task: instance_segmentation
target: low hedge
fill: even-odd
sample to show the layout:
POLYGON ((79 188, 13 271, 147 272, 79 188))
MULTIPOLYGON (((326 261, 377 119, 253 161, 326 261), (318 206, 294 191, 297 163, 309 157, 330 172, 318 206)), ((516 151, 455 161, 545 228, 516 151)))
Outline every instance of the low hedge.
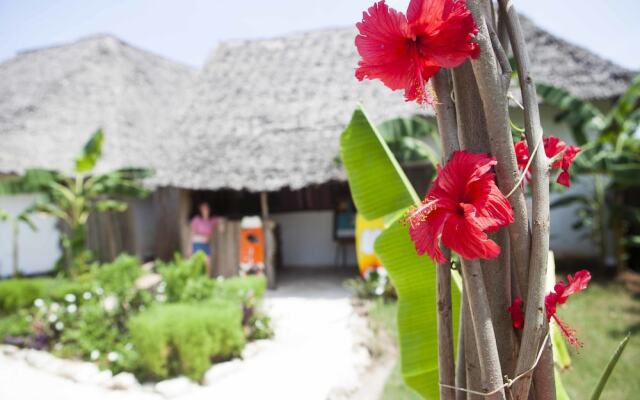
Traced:
POLYGON ((137 375, 152 379, 161 379, 176 375, 183 374, 195 380, 201 380, 213 360, 229 359, 240 354, 246 343, 242 325, 242 310, 238 303, 220 300, 213 300, 208 302, 187 304, 181 303, 156 305, 130 319, 128 326, 134 350, 138 354, 135 367, 137 375))
POLYGON ((62 300, 66 294, 70 293, 78 296, 90 288, 90 284, 86 282, 73 282, 65 279, 45 278, 19 278, 0 281, 0 314, 5 314, 14 312, 20 309, 32 306, 35 300, 39 298, 55 300, 62 300))

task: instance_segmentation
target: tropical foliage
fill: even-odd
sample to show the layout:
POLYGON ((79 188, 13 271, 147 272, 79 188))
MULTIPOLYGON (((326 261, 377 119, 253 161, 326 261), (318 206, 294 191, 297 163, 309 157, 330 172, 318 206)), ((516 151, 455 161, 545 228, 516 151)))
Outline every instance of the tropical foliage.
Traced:
POLYGON ((99 129, 91 137, 75 160, 73 171, 69 174, 60 171, 41 169, 29 169, 23 176, 6 179, 0 182, 0 194, 13 194, 29 192, 40 194, 40 198, 28 209, 26 213, 43 213, 57 218, 60 224, 62 257, 57 264, 67 275, 75 275, 88 266, 92 256, 86 248, 86 227, 90 214, 111 211, 125 211, 128 205, 123 199, 127 197, 141 197, 148 194, 142 185, 142 180, 150 175, 150 171, 136 168, 126 168, 103 173, 94 171, 102 155, 104 133, 99 129))
MULTIPOLYGON (((434 398, 438 392, 438 369, 437 356, 436 309, 425 305, 435 301, 435 270, 433 261, 426 257, 420 257, 416 253, 406 228, 403 223, 405 210, 419 203, 419 199, 382 136, 371 123, 362 109, 358 108, 354 113, 351 121, 341 137, 341 157, 348 175, 351 192, 358 211, 368 220, 383 217, 388 221, 387 227, 377 239, 375 245, 376 252, 387 270, 398 295, 398 335, 401 349, 402 373, 408 385, 427 398, 434 398)), ((454 291, 454 308, 457 312, 459 304, 459 291, 454 291)))
POLYGON ((634 194, 640 187, 640 138, 637 133, 640 122, 640 74, 633 81, 627 90, 607 113, 603 112, 595 105, 582 100, 562 89, 540 83, 536 89, 544 101, 560 110, 555 120, 569 124, 575 141, 581 145, 583 151, 575 160, 574 171, 578 174, 592 177, 593 187, 590 193, 567 195, 554 202, 551 206, 577 205, 578 218, 574 228, 588 227, 593 239, 600 247, 601 261, 604 266, 608 255, 614 253, 618 267, 623 268, 627 265, 629 249, 640 245, 640 203, 634 200, 634 194), (607 236, 609 231, 613 231, 615 248, 609 250, 607 236))

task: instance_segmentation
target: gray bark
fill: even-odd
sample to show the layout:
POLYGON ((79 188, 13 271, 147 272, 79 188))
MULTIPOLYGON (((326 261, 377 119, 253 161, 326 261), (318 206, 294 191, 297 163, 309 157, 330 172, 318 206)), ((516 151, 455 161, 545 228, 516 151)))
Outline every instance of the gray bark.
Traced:
MULTIPOLYGON (((549 163, 541 143, 543 132, 541 126, 535 86, 530 73, 530 63, 518 15, 510 1, 500 0, 500 6, 504 11, 510 41, 516 62, 523 101, 525 129, 528 146, 531 152, 539 144, 538 150, 533 157, 531 186, 532 196, 532 233, 529 277, 525 309, 525 321, 521 347, 517 365, 517 371, 528 370, 535 360, 541 340, 548 330, 544 309, 545 282, 549 247, 549 163)), ((547 378, 536 385, 536 398, 555 399, 555 389, 552 366, 547 362, 537 367, 547 371, 540 371, 538 375, 547 378)), ((531 374, 514 383, 513 394, 516 399, 527 399, 531 382, 531 374)))
POLYGON ((483 106, 487 127, 489 133, 492 153, 497 159, 498 163, 496 167, 497 183, 501 191, 506 194, 516 187, 509 200, 513 209, 515 221, 508 228, 513 259, 519 286, 524 288, 527 277, 530 243, 527 209, 523 191, 517 184, 519 176, 511 134, 508 116, 508 102, 499 65, 493 47, 486 21, 480 4, 473 0, 467 0, 467 4, 474 17, 479 29, 476 39, 482 50, 479 60, 471 61, 483 106))

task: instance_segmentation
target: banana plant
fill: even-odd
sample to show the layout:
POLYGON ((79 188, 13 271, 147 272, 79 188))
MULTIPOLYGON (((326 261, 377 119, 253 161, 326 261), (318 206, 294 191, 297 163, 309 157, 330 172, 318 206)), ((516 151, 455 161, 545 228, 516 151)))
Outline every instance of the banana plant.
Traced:
POLYGON ((400 117, 387 120, 378 125, 377 129, 394 156, 401 164, 416 161, 427 161, 434 166, 439 162, 439 155, 442 151, 439 147, 439 143, 437 127, 434 122, 418 115, 412 117, 400 117), (426 140, 430 140, 434 146, 427 143, 426 140))
POLYGON ((544 102, 558 108, 560 112, 556 117, 557 122, 563 122, 569 124, 574 140, 582 146, 582 151, 574 161, 574 170, 577 174, 592 176, 593 190, 587 194, 574 194, 563 197, 552 203, 552 207, 557 207, 577 204, 578 220, 574 226, 575 229, 589 227, 592 238, 600 247, 601 260, 603 265, 610 251, 607 247, 607 233, 613 229, 616 248, 614 249, 617 265, 622 269, 626 264, 629 247, 640 246, 640 235, 630 233, 640 231, 640 207, 636 204, 630 204, 625 197, 625 192, 640 187, 640 139, 637 134, 640 123, 640 75, 634 79, 629 87, 608 113, 603 113, 595 105, 577 98, 565 90, 548 85, 539 84, 536 89, 544 102))
POLYGON ((67 275, 75 275, 74 269, 82 268, 92 257, 86 248, 86 225, 90 214, 111 211, 124 211, 127 207, 127 203, 119 199, 123 196, 142 197, 148 193, 142 185, 142 180, 151 175, 149 170, 134 168, 125 168, 103 173, 95 173, 94 169, 101 157, 104 133, 99 129, 91 137, 75 160, 73 174, 67 174, 55 170, 37 169, 29 169, 23 176, 10 178, 0 181, 0 194, 39 193, 41 197, 28 209, 28 213, 37 212, 53 216, 60 221, 62 257, 57 263, 67 275))
MULTIPOLYGON (((384 218, 386 227, 376 240, 374 249, 388 272, 398 294, 398 315, 397 320, 402 372, 405 382, 425 399, 437 399, 439 395, 438 376, 436 293, 435 263, 426 256, 418 256, 404 222, 404 216, 408 209, 420 204, 420 200, 381 133, 372 124, 360 106, 354 111, 351 121, 340 138, 340 155, 347 174, 352 197, 359 212, 367 219, 384 218)), ((454 331, 456 336, 460 297, 459 290, 452 290, 454 331)))

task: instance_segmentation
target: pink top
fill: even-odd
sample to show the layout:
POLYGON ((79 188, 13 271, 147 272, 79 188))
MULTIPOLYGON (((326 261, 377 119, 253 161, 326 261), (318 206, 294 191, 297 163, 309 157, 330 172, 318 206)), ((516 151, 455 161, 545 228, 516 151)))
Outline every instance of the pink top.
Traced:
POLYGON ((207 237, 211 236, 214 228, 218 223, 220 218, 216 217, 212 217, 208 219, 205 219, 198 215, 193 218, 191 222, 191 229, 193 234, 202 236, 207 237))

